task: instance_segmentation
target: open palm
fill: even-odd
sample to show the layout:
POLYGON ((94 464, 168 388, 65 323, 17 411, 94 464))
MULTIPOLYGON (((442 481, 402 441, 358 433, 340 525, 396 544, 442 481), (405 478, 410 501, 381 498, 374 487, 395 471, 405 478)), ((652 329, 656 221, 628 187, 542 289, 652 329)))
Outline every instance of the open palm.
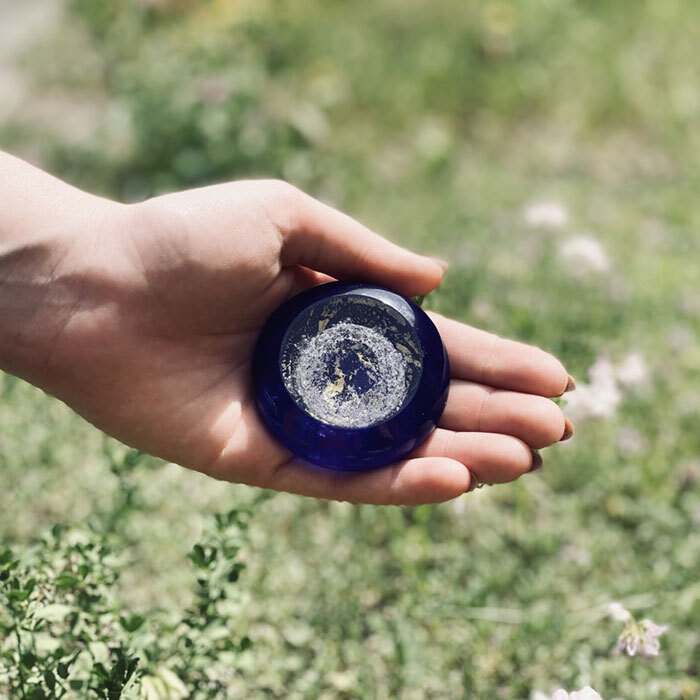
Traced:
POLYGON ((510 481, 538 465, 539 456, 531 452, 570 435, 570 428, 556 405, 545 397, 563 394, 570 379, 560 362, 545 352, 433 315, 451 358, 452 378, 448 402, 439 427, 408 460, 372 472, 346 474, 318 469, 297 460, 268 434, 258 418, 251 390, 250 362, 259 329, 273 310, 300 289, 334 278, 370 281, 387 285, 406 295, 425 294, 439 285, 445 268, 440 263, 395 246, 353 220, 284 183, 273 181, 243 181, 163 196, 134 206, 115 205, 107 223, 92 231, 87 245, 79 235, 73 247, 82 253, 60 269, 65 287, 80 291, 51 343, 36 382, 68 403, 95 425, 134 447, 222 479, 325 498, 372 503, 426 503, 449 499, 467 490, 474 479, 486 483, 510 481))

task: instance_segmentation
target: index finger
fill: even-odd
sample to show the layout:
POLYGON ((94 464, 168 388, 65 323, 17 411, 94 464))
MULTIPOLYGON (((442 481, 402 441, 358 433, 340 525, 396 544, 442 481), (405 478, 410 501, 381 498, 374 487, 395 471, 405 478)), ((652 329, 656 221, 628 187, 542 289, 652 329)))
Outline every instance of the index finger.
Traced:
POLYGON ((282 255, 282 265, 297 264, 339 279, 368 281, 387 285, 407 296, 417 296, 431 291, 439 285, 444 273, 444 264, 439 261, 410 251, 395 244, 364 226, 349 216, 291 187, 285 190, 291 197, 293 214, 281 225, 283 246, 282 255))
POLYGON ((439 331, 449 355, 452 377, 475 382, 498 388, 550 397, 560 395, 575 386, 561 362, 552 355, 539 348, 519 342, 502 338, 494 334, 469 326, 435 313, 428 312, 439 331))

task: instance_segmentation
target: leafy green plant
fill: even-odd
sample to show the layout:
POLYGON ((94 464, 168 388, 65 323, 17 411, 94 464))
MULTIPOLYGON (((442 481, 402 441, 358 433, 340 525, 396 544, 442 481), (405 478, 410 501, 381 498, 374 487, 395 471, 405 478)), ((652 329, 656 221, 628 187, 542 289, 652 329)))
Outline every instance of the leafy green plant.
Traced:
MULTIPOLYGON (((69 528, 56 524, 41 540, 22 553, 8 548, 0 553, 0 632, 5 640, 0 653, 0 695, 25 700, 41 700, 51 698, 95 698, 110 700, 121 698, 199 698, 224 697, 227 680, 237 667, 237 657, 252 645, 249 638, 236 620, 240 602, 236 584, 245 565, 241 551, 246 545, 249 520, 257 502, 214 515, 201 541, 194 545, 189 555, 196 579, 192 604, 182 611, 136 613, 121 605, 114 591, 123 561, 120 540, 114 536, 114 523, 125 516, 138 498, 133 484, 120 484, 110 518, 105 513, 82 526, 69 528)), ((132 450, 111 465, 124 481, 140 459, 132 450)))
POLYGON ((109 699, 129 696, 127 692, 138 664, 138 658, 131 649, 129 635, 122 624, 110 592, 118 576, 111 548, 99 533, 77 529, 71 530, 55 525, 38 545, 19 557, 7 548, 0 556, 0 568, 2 613, 0 629, 6 637, 0 669, 0 688, 7 696, 33 700, 64 697, 92 697, 109 699))

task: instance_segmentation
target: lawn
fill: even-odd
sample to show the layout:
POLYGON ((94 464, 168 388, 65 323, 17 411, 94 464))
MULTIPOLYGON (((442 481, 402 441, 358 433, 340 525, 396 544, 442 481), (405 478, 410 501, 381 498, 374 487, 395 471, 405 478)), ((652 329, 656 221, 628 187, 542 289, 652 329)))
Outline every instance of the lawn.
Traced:
MULTIPOLYGON (((575 440, 543 451, 544 469, 513 484, 480 490, 443 505, 413 508, 355 506, 280 495, 258 503, 255 489, 228 485, 126 451, 41 392, 7 375, 0 375, 0 530, 2 541, 22 556, 56 522, 109 535, 115 549, 115 602, 151 620, 189 605, 195 573, 187 555, 214 512, 254 503, 230 623, 253 644, 238 653, 219 697, 310 699, 361 698, 519 700, 590 684, 606 699, 657 700, 700 697, 700 430, 700 205, 700 82, 700 6, 678 0, 431 0, 325 0, 71 1, 60 25, 22 58, 38 107, 0 126, 0 147, 29 157, 79 186, 130 202, 165 191, 238 177, 279 176, 346 211, 395 240, 451 261, 444 285, 426 300, 427 307, 498 333, 540 345, 563 358, 580 387, 566 409, 576 426, 575 440), (613 653, 623 625, 606 614, 610 602, 621 601, 635 616, 670 626, 652 660, 613 653), (66 113, 60 125, 43 118, 47 99, 66 113)), ((177 669, 177 648, 157 662, 177 669)))

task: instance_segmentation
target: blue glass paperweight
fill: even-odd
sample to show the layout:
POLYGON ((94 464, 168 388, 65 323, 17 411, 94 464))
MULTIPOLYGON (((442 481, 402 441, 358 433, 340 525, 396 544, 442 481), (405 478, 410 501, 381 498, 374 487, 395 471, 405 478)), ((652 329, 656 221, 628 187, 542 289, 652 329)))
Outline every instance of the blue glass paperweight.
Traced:
POLYGON ((288 300, 268 319, 258 340, 253 359, 253 378, 258 407, 263 421, 272 434, 295 455, 320 466, 340 470, 356 471, 377 468, 403 458, 431 433, 444 409, 449 386, 449 363, 440 335, 429 317, 412 301, 383 287, 363 284, 334 282, 312 288, 288 300))

